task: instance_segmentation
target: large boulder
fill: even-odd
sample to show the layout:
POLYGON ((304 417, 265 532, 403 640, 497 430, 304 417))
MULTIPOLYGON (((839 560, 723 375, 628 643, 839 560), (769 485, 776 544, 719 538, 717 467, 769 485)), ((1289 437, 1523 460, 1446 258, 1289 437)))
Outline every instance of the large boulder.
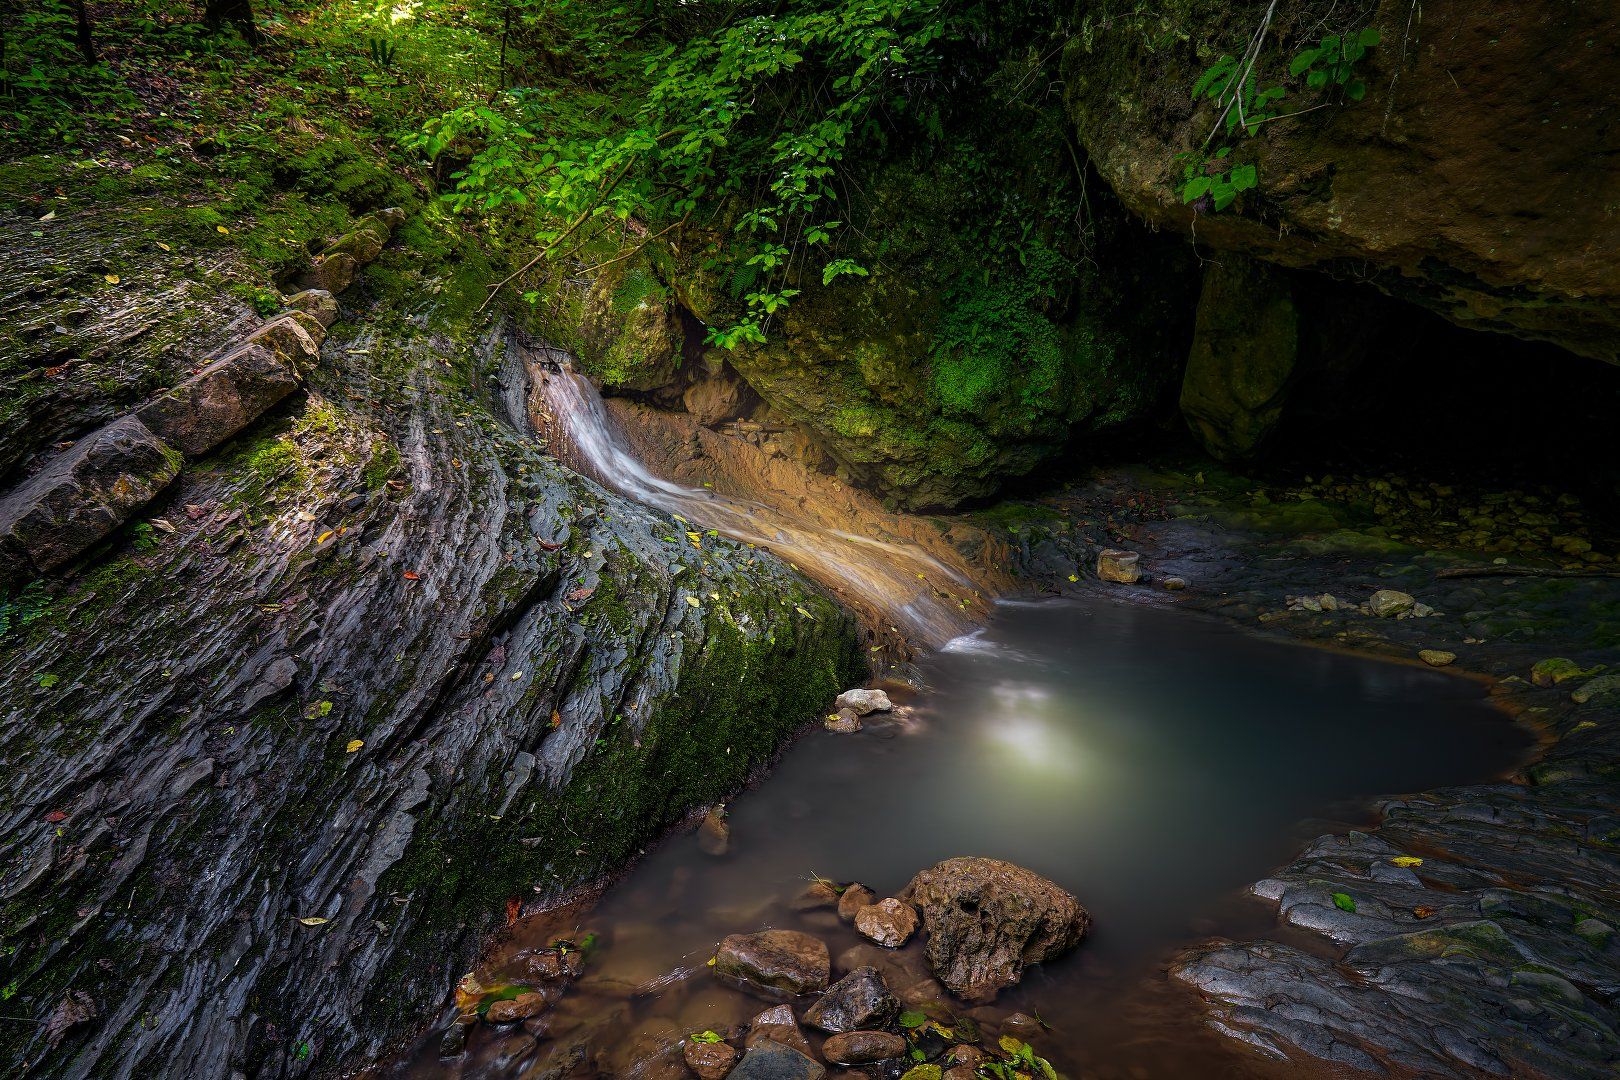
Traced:
POLYGON ((300 387, 296 373, 264 344, 256 342, 241 347, 142 408, 136 415, 152 432, 188 456, 198 457, 230 437, 300 387))
POLYGON ((1090 929, 1091 917, 1071 894, 1034 872, 1005 861, 979 857, 959 857, 946 860, 916 875, 901 895, 922 909, 927 936, 925 954, 936 977, 957 995, 971 1001, 992 999, 999 990, 1018 983, 1026 966, 1051 959, 1075 947, 1090 929))
POLYGON ((1430 308, 1461 325, 1550 341, 1583 355, 1620 362, 1620 214, 1620 175, 1612 166, 1620 141, 1612 73, 1620 61, 1620 9, 1611 4, 1573 4, 1563 0, 1512 0, 1508 3, 1424 5, 1417 17, 1409 0, 1384 0, 1347 27, 1348 14, 1326 25, 1314 5, 1274 5, 1265 0, 1189 0, 1175 6, 1175 35, 1164 35, 1160 20, 1118 0, 1095 13, 1090 32, 1071 37, 1062 66, 1070 117, 1090 160, 1126 206, 1155 226, 1179 231, 1214 249, 1368 281, 1391 295, 1430 308), (1187 152, 1200 153, 1220 120, 1212 104, 1193 104, 1190 90, 1217 56, 1241 54, 1271 10, 1255 83, 1288 87, 1287 117, 1265 124, 1253 138, 1234 140, 1231 160, 1256 166, 1258 186, 1220 213, 1185 204, 1178 191, 1187 152), (1381 39, 1356 66, 1366 97, 1352 102, 1335 89, 1316 92, 1288 74, 1289 61, 1328 32, 1378 30, 1381 39))
POLYGON ((730 935, 723 940, 715 956, 714 973, 722 980, 770 999, 781 999, 820 991, 827 986, 830 974, 830 957, 826 945, 817 938, 799 931, 775 929, 749 934, 730 935))
POLYGON ((1181 391, 1180 407, 1192 431, 1207 451, 1222 461, 1242 461, 1253 457, 1281 418, 1285 394, 1295 370, 1299 349, 1299 320, 1287 271, 1229 252, 1206 267, 1193 338, 1181 391))

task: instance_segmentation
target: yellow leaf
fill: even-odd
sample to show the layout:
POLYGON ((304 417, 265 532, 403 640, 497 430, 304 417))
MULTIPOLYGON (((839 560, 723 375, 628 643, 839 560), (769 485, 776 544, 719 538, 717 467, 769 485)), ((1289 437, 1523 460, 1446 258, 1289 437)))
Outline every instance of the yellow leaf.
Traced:
POLYGON ((522 679, 524 674, 522 671, 519 671, 514 673, 511 677, 511 681, 518 681, 522 679))
POLYGON ((104 280, 109 283, 115 285, 121 282, 118 274, 108 274, 104 276, 104 280))
POLYGON ((1021 1040, 1009 1035, 1004 1035, 1000 1037, 998 1044, 1003 1051, 1009 1054, 1017 1054, 1022 1048, 1024 1044, 1021 1040))
POLYGON ((811 613, 801 606, 795 606, 795 610, 804 617, 813 619, 814 618, 811 613))
POLYGON ((171 251, 170 246, 161 242, 156 242, 156 246, 161 250, 167 252, 171 251))
POLYGON ((700 602, 696 597, 688 596, 684 598, 688 604, 694 607, 700 607, 700 602))
POLYGON ((351 754, 360 750, 364 745, 363 740, 357 739, 352 739, 347 743, 346 752, 351 754))
POLYGON ((324 917, 301 917, 298 921, 306 926, 320 926, 330 921, 324 917))
POLYGON ((216 231, 222 235, 228 235, 230 230, 226 227, 222 225, 216 227, 216 231))
POLYGON ((1409 868, 1422 865, 1423 859, 1418 857, 1406 856, 1398 856, 1391 859, 1393 864, 1399 867, 1409 868))
POLYGON ((317 537, 316 544, 319 545, 324 543, 335 534, 333 530, 327 530, 317 537))
POLYGON ((1070 574, 1068 580, 1072 583, 1079 582, 1079 576, 1075 574, 1070 574))

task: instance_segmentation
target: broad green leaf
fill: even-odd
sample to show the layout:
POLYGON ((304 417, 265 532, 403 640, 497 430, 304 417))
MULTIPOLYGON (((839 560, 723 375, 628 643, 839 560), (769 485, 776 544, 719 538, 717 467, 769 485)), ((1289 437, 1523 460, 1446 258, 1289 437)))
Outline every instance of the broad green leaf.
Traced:
POLYGON ((1336 892, 1332 894, 1332 899, 1335 907, 1348 913, 1355 913, 1357 909, 1355 900, 1348 894, 1341 892, 1336 892))

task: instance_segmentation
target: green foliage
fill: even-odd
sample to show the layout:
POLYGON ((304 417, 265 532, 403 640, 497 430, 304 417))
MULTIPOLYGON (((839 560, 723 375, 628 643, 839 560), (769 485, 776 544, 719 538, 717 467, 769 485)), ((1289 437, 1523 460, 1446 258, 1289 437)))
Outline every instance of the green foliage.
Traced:
POLYGON ((1357 909, 1356 901, 1348 894, 1341 892, 1336 892, 1332 894, 1332 900, 1335 907, 1342 911, 1349 913, 1355 913, 1357 909))
POLYGON ((372 37, 367 39, 368 52, 373 62, 378 68, 386 71, 392 69, 397 50, 397 44, 387 38, 377 37, 372 37))
MULTIPOLYGON (((1282 85, 1261 86, 1257 76, 1258 56, 1248 58, 1248 65, 1230 55, 1222 55, 1196 79, 1190 93, 1194 102, 1210 101, 1220 110, 1216 131, 1229 140, 1253 136, 1268 122, 1300 114, 1333 103, 1333 97, 1289 114, 1280 113, 1281 103, 1289 91, 1282 85)), ((1339 93, 1351 102, 1363 100, 1367 88, 1355 67, 1382 38, 1376 29, 1368 28, 1352 34, 1324 36, 1317 45, 1298 53, 1289 64, 1289 78, 1303 79, 1306 89, 1318 94, 1339 93)), ((1233 143, 1222 143, 1211 152, 1206 149, 1177 155, 1183 174, 1176 191, 1184 204, 1194 204, 1196 209, 1218 212, 1228 208, 1241 193, 1258 186, 1258 169, 1253 163, 1236 164, 1231 158, 1233 143)))
POLYGON ((1009 273, 977 275, 960 281, 947 298, 947 308, 935 335, 931 355, 934 392, 945 415, 975 413, 1013 384, 1018 386, 1021 403, 1029 407, 1051 398, 1062 380, 1066 360, 1058 328, 1046 314, 1066 267, 1060 256, 1049 248, 1038 248, 1027 264, 1009 273))
POLYGON ((42 582, 35 580, 14 594, 0 599, 0 639, 15 628, 26 626, 38 620, 48 613, 51 601, 42 582))
POLYGON ((1059 1080, 1059 1074, 1048 1060, 1036 1054, 1031 1045, 1011 1036, 1002 1036, 998 1044, 1000 1050, 1008 1056, 1003 1060, 990 1060, 980 1065, 977 1075, 988 1080, 1019 1080, 1023 1078, 1036 1077, 1046 1080, 1059 1080))

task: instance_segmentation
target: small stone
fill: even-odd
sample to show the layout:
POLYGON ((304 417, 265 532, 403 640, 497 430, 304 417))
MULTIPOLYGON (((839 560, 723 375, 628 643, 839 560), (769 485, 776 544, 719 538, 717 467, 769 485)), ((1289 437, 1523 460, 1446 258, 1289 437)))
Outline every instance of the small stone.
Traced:
POLYGON ((1597 677, 1585 683, 1571 693, 1572 700, 1578 704, 1587 704, 1597 700, 1613 697, 1620 698, 1620 673, 1597 677))
POLYGON ((868 1030, 857 1030, 830 1036, 822 1046, 823 1055, 832 1063, 844 1065, 854 1065, 867 1064, 894 1059, 905 1055, 907 1048, 906 1040, 902 1036, 882 1031, 868 1030))
POLYGON ((1140 557, 1139 553, 1116 549, 1107 549, 1099 552, 1097 564, 1097 575, 1101 580, 1118 583, 1133 584, 1140 580, 1141 574, 1138 565, 1140 557))
POLYGON ((1324 593, 1317 599, 1322 611, 1331 612, 1339 610, 1341 606, 1341 602, 1332 594, 1324 593))
POLYGON ((846 708, 840 708, 837 713, 828 715, 824 722, 825 729, 840 734, 852 734, 861 730, 862 724, 857 714, 853 710, 846 708))
POLYGON ((1437 614, 1437 610, 1430 606, 1420 602, 1415 602, 1411 612, 1412 617, 1423 618, 1431 617, 1437 614))
POLYGON ((534 1016, 543 1011, 549 1003, 547 995, 536 992, 528 992, 511 999, 498 1001, 491 1003, 485 1014, 485 1020, 492 1024, 514 1023, 534 1016))
POLYGON ((726 854, 729 849, 730 830, 723 805, 710 809, 701 821, 698 831, 698 845, 701 851, 712 856, 721 856, 726 854))
POLYGON ((791 1007, 784 1004, 769 1009, 757 1015, 750 1023, 744 1046, 751 1048, 763 1042, 775 1042, 798 1050, 808 1056, 814 1056, 812 1048, 799 1025, 791 1007))
POLYGON ((438 1056, 442 1059, 460 1056, 465 1050, 471 1028, 478 1021, 475 1013, 458 1017, 442 1038, 438 1050, 438 1056))
POLYGON ((1168 576, 1163 579, 1161 585, 1168 591, 1181 591, 1187 588, 1187 583, 1186 579, 1179 576, 1168 576))
POLYGON ((854 922, 858 911, 862 908, 875 903, 878 898, 875 892, 863 884, 856 882, 846 886, 838 902, 837 907, 839 918, 846 922, 854 922))
POLYGON ((1370 614, 1383 618, 1393 617, 1411 611, 1415 603, 1414 598, 1409 594, 1395 590, 1383 589, 1375 592, 1368 600, 1367 607, 1370 614))
POLYGON ((805 1023, 820 1030, 836 1034, 864 1029, 885 1027, 895 1020, 899 1012, 899 1002, 890 991, 884 979, 875 968, 869 966, 856 969, 830 987, 804 1014, 805 1023))
POLYGON ((697 1041, 688 1037, 683 1052, 687 1066, 702 1080, 720 1080, 730 1072, 741 1054, 737 1049, 724 1042, 697 1041))
POLYGON ((1429 649, 1419 650, 1418 657, 1427 664, 1434 667, 1443 667, 1452 664, 1457 658, 1456 654, 1448 651, 1429 649))
POLYGON ((723 981, 771 999, 796 996, 822 990, 827 986, 830 972, 830 957, 825 943, 808 934, 791 930, 768 930, 751 934, 729 936, 723 940, 716 954, 714 972, 723 981))
POLYGON ((835 701, 835 708, 842 710, 849 710, 861 718, 873 712, 886 712, 892 710, 892 704, 886 692, 879 689, 852 689, 840 694, 835 701))
POLYGON ((918 924, 917 912, 908 904, 894 898, 886 898, 874 904, 862 908, 857 912, 854 920, 857 931, 877 944, 890 948, 898 948, 906 943, 916 931, 918 924))

